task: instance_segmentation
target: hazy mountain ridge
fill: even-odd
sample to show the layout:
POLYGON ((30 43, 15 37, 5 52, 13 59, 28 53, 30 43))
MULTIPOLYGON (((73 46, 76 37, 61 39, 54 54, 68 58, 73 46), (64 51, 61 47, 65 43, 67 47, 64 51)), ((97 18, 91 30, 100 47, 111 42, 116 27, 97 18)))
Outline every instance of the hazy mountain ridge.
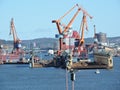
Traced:
MULTIPOLYGON (((33 47, 34 42, 37 48, 46 49, 52 48, 53 49, 57 49, 58 47, 57 48, 58 44, 58 39, 52 38, 35 38, 37 39, 27 40, 22 40, 22 44, 21 42, 22 46, 24 46, 28 48, 33 47)), ((120 36, 118 37, 109 37, 107 38, 110 43, 114 43, 120 45, 120 36)), ((13 44, 13 41, 0 40, 0 44, 3 44, 6 45, 4 44, 11 45, 13 44)), ((94 39, 92 38, 85 38, 85 43, 93 43, 94 41, 94 39)))

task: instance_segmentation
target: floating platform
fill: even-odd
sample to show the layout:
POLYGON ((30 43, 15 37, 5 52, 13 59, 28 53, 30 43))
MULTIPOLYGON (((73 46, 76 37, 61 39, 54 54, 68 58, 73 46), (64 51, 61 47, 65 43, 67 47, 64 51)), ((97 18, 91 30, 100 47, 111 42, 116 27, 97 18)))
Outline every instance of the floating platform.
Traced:
POLYGON ((30 63, 30 66, 34 68, 41 67, 39 68, 46 67, 51 67, 62 68, 66 69, 64 68, 71 69, 112 69, 113 67, 113 59, 111 54, 103 50, 99 52, 97 51, 98 52, 94 52, 94 59, 93 61, 89 61, 89 59, 87 58, 83 58, 79 60, 76 58, 78 60, 74 62, 74 59, 72 55, 70 56, 63 56, 65 55, 61 56, 57 56, 52 59, 54 60, 40 60, 36 62, 34 62, 36 61, 32 59, 30 63))
POLYGON ((72 63, 74 64, 70 67, 73 69, 111 69, 111 68, 104 64, 98 64, 94 62, 89 63, 85 63, 81 64, 83 63, 80 64, 78 61, 78 63, 72 63))
MULTIPOLYGON (((109 69, 113 68, 108 66, 109 65, 102 64, 98 64, 94 62, 74 62, 70 67, 70 69, 109 69)), ((42 60, 44 61, 34 63, 30 63, 30 67, 35 68, 39 68, 50 67, 63 68, 63 69, 67 67, 64 65, 56 65, 55 61, 53 60, 48 61, 46 60, 42 60), (41 62, 42 62, 42 63, 41 64, 41 62)))
POLYGON ((29 62, 5 62, 2 64, 29 64, 29 62))

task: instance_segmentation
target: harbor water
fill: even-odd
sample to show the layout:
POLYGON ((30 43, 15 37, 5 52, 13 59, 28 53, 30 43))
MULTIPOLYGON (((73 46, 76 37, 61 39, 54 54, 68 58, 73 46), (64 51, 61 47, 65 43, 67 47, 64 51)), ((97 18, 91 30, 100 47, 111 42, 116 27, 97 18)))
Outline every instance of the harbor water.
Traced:
MULTIPOLYGON (((4 65, 0 65, 0 90, 66 90, 66 72, 64 69, 56 68, 29 68, 29 65, 27 64, 8 64, 4 65)), ((82 70, 76 71, 76 77, 74 83, 74 90, 120 90, 120 57, 115 57, 114 60, 114 65, 113 69, 109 70, 103 69, 99 69, 100 73, 98 74, 95 73, 96 70, 82 70)), ((67 71, 68 75, 68 90, 72 90, 72 84, 70 78, 70 73, 68 72, 67 71)))

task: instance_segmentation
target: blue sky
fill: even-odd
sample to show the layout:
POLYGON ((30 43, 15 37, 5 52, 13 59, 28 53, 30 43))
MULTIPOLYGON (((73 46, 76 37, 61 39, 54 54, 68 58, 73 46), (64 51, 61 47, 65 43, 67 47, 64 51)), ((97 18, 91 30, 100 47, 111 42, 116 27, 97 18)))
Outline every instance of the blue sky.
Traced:
MULTIPOLYGON (((11 40, 13 39, 12 36, 9 36, 10 28, 10 21, 13 16, 14 20, 14 21, 18 37, 22 40, 34 39, 36 38, 49 37, 53 38, 56 36, 54 35, 58 33, 55 23, 54 25, 51 20, 58 19, 66 12, 76 4, 78 3, 81 6, 92 16, 93 16, 93 19, 91 21, 89 18, 87 19, 88 23, 88 29, 90 30, 85 32, 85 37, 93 37, 93 26, 95 23, 97 31, 98 32, 102 32, 107 33, 107 36, 110 37, 120 36, 120 4, 120 0, 0 0, 0 39, 11 40)), ((82 16, 82 14, 80 11, 79 15, 74 22, 74 23, 72 26, 74 30, 79 30, 79 28, 82 16)), ((69 15, 66 19, 65 17, 64 20, 69 20, 71 19, 69 15)), ((70 15, 73 16, 71 15, 75 14, 75 11, 72 11, 70 15)))

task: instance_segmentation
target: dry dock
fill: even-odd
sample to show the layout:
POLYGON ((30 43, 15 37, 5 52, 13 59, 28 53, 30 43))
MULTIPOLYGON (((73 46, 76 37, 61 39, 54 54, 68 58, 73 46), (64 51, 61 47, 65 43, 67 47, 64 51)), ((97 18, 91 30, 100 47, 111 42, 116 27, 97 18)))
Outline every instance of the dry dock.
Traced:
MULTIPOLYGON (((74 62, 70 67, 70 69, 108 69, 113 68, 108 66, 109 65, 102 64, 98 64, 94 62, 74 62)), ((66 68, 66 65, 64 64, 60 65, 56 64, 57 63, 53 60, 47 60, 49 61, 45 60, 42 60, 39 62, 30 63, 31 67, 33 68, 37 68, 50 67, 62 68, 66 68)))

